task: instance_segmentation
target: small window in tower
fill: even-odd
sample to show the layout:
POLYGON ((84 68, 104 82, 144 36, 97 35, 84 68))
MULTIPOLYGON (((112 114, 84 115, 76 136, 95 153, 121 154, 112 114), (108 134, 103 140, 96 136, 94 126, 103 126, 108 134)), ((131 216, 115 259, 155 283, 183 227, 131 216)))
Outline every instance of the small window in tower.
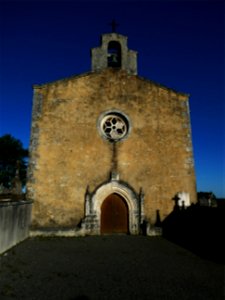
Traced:
POLYGON ((108 67, 112 67, 117 68, 121 67, 121 48, 120 43, 115 41, 110 41, 108 45, 108 67))

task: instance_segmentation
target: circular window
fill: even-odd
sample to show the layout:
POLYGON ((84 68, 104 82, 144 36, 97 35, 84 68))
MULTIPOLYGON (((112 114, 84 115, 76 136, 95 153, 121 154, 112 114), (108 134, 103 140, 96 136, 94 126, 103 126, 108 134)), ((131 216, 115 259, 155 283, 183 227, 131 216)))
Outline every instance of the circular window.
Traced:
POLYGON ((102 135, 106 138, 111 141, 117 141, 123 139, 128 133, 129 128, 129 124, 128 120, 123 114, 115 112, 111 112, 107 114, 102 115, 104 116, 100 118, 100 130, 102 135))

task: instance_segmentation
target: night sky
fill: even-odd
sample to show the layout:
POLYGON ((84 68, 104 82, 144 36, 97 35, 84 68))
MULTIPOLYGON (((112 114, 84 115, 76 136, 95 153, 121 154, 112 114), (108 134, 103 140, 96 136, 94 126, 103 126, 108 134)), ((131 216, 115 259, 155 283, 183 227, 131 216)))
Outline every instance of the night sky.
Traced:
POLYGON ((225 197, 225 178, 224 174, 225 164, 224 160, 225 152, 224 146, 225 132, 224 85, 224 1, 213 1, 102 1, 35 1, 0 1, 0 8, 0 51, 0 136, 7 133, 22 141, 25 148, 29 146, 32 104, 32 85, 44 83, 86 72, 91 71, 90 48, 99 46, 101 34, 111 32, 110 23, 114 17, 119 24, 117 32, 128 37, 128 48, 138 51, 138 75, 179 91, 190 94, 190 102, 194 156, 198 191, 213 191, 217 197, 225 197))

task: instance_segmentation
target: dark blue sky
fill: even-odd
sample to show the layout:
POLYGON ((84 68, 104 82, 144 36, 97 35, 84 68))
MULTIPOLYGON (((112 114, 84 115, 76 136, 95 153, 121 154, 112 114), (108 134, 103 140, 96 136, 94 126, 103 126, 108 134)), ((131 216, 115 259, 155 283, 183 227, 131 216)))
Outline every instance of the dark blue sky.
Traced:
POLYGON ((178 91, 190 94, 190 102, 195 165, 198 191, 213 191, 217 197, 225 197, 225 164, 224 160, 225 152, 224 145, 225 131, 224 89, 224 1, 200 1, 89 1, 29 1, 0 1, 0 8, 0 39, 0 136, 9 133, 23 142, 24 147, 28 147, 30 134, 32 101, 32 85, 56 80, 89 71, 91 67, 90 48, 98 46, 100 35, 111 31, 109 24, 114 17, 119 24, 117 32, 128 36, 128 48, 138 51, 138 74, 142 76, 172 88, 178 91))

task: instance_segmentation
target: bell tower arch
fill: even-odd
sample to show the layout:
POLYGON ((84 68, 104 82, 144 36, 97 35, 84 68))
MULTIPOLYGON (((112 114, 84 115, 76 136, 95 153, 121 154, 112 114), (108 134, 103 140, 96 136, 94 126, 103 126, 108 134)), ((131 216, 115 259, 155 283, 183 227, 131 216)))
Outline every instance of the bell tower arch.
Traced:
POLYGON ((113 32, 111 33, 103 34, 101 37, 101 46, 91 49, 91 53, 92 71, 97 72, 105 69, 109 67, 114 68, 125 70, 129 73, 127 74, 137 75, 137 51, 129 50, 127 46, 127 37, 117 33, 113 32))
POLYGON ((108 63, 108 67, 119 68, 121 67, 121 47, 119 42, 117 41, 110 41, 108 45, 108 52, 107 57, 108 63))

